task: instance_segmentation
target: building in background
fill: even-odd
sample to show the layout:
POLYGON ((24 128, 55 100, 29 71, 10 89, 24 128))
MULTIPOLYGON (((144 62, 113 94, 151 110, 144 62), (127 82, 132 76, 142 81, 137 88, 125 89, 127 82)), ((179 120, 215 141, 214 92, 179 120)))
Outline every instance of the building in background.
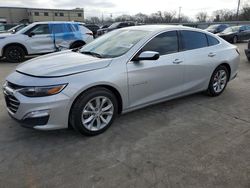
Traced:
POLYGON ((80 8, 72 9, 71 10, 65 9, 49 9, 31 8, 11 7, 0 7, 0 22, 9 24, 28 23, 40 21, 76 21, 83 22, 84 20, 84 9, 80 8))

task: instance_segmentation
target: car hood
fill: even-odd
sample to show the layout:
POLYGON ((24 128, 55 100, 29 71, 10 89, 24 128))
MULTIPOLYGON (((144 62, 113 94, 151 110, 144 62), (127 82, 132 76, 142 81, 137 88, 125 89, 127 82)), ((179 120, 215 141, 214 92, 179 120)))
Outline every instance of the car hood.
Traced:
POLYGON ((41 77, 57 77, 66 76, 83 72, 99 69, 107 67, 111 63, 112 59, 102 59, 82 54, 77 52, 73 52, 69 50, 61 52, 59 52, 43 56, 30 60, 23 64, 17 67, 16 70, 17 72, 32 76, 41 77))
POLYGON ((214 33, 216 31, 213 29, 204 29, 209 32, 214 33))
POLYGON ((0 32, 0 38, 3 38, 8 37, 14 35, 10 33, 7 32, 9 31, 2 31, 4 32, 0 32))

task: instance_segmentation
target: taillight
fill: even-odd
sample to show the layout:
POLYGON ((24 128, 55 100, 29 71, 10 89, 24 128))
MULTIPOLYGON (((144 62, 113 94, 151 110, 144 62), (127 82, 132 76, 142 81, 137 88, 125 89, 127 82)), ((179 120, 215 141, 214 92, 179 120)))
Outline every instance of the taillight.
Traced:
POLYGON ((236 52, 240 55, 240 53, 239 48, 236 48, 236 52))
POLYGON ((93 33, 87 33, 85 34, 93 36, 93 33))

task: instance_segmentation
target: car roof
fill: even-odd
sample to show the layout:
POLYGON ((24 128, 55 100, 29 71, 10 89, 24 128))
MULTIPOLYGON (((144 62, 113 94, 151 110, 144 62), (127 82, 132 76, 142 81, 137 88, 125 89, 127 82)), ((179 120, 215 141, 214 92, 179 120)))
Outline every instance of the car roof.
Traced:
POLYGON ((73 24, 71 23, 79 24, 83 24, 85 23, 70 21, 45 21, 41 22, 35 22, 32 24, 57 24, 64 23, 68 23, 73 24))
POLYGON ((144 30, 146 31, 157 32, 171 30, 189 30, 198 31, 202 31, 201 29, 191 28, 193 27, 188 27, 180 25, 142 25, 138 26, 134 26, 123 28, 123 30, 144 30))

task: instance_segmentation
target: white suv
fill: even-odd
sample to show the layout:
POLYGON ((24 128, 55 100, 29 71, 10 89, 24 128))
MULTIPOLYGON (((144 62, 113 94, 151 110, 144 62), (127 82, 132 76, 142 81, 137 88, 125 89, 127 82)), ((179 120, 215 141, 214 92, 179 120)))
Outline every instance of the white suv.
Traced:
POLYGON ((43 54, 58 51, 61 46, 71 49, 78 48, 89 42, 93 41, 93 34, 90 30, 85 27, 83 23, 73 22, 37 22, 32 24, 31 24, 17 32, 16 33, 0 34, 0 57, 6 57, 7 61, 12 62, 19 62, 23 61, 25 56, 28 55, 43 54))

